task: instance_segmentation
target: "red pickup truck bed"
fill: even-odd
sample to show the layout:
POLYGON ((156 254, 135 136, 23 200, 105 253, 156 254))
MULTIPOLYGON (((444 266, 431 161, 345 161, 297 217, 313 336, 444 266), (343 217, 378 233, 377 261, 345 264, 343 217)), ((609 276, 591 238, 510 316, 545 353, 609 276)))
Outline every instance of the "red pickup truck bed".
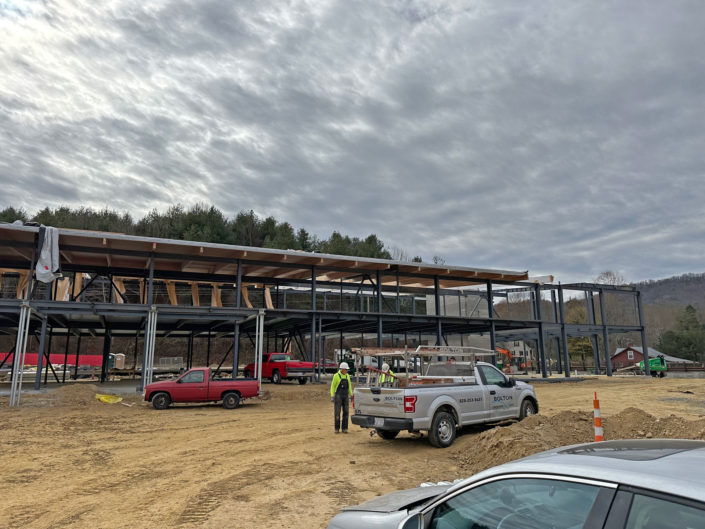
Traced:
POLYGON ((242 399, 250 398, 259 395, 259 386, 257 380, 245 379, 212 379, 212 373, 209 368, 193 368, 176 379, 157 382, 147 385, 144 391, 144 400, 152 402, 155 409, 166 409, 171 403, 186 402, 215 402, 222 401, 224 407, 230 409, 236 408, 242 399))

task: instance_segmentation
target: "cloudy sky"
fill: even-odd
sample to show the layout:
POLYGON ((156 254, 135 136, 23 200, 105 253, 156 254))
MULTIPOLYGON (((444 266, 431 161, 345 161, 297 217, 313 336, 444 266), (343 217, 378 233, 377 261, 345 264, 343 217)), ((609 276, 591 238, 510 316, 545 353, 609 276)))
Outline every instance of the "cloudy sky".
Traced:
POLYGON ((553 273, 562 281, 589 281, 608 268, 634 281, 705 270, 705 4, 701 1, 421 1, 67 0, 0 0, 0 209, 10 205, 33 211, 49 205, 107 207, 139 215, 174 204, 210 203, 230 216, 243 209, 287 221, 325 238, 334 230, 361 237, 374 232, 388 245, 428 259, 441 254, 449 264, 528 270, 533 275, 553 273))

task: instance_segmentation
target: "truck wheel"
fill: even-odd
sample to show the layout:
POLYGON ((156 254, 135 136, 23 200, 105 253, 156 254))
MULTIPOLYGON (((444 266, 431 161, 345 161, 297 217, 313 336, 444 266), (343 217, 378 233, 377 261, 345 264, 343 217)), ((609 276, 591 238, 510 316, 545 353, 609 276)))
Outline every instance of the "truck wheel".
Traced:
POLYGON ((456 436, 456 426, 454 417, 449 412, 439 411, 434 416, 429 433, 429 441, 434 447, 445 448, 452 444, 456 436))
POLYGON ((245 378, 251 378, 251 374, 249 370, 245 370, 244 373, 243 372, 245 378))
POLYGON ((231 392, 224 395, 222 404, 225 409, 234 409, 238 407, 240 401, 240 397, 238 393, 235 392, 231 392))
POLYGON ((298 379, 298 383, 301 385, 305 385, 308 381, 308 378, 306 377, 299 377, 298 379))
POLYGON ((168 394, 164 392, 156 393, 152 398, 152 404, 155 409, 160 410, 166 409, 170 406, 171 402, 171 398, 168 394))
POLYGON ((536 414, 536 410, 534 405, 529 399, 525 399, 521 404, 520 411, 519 420, 522 420, 528 416, 536 414))
POLYGON ((276 384, 280 384, 282 379, 281 380, 281 376, 278 370, 274 370, 272 374, 271 381, 276 384))
POLYGON ((392 440, 396 438, 400 431, 396 430, 386 430, 376 429, 376 432, 379 437, 386 440, 392 440))

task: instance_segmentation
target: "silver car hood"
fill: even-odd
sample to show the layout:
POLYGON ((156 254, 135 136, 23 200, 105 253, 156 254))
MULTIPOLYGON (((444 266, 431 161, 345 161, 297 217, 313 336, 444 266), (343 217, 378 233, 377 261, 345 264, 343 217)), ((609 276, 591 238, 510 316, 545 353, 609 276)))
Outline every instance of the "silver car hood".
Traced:
POLYGON ((409 508, 411 506, 419 504, 444 492, 453 485, 451 484, 420 487, 399 491, 376 497, 363 503, 342 509, 344 511, 362 511, 387 513, 409 508))

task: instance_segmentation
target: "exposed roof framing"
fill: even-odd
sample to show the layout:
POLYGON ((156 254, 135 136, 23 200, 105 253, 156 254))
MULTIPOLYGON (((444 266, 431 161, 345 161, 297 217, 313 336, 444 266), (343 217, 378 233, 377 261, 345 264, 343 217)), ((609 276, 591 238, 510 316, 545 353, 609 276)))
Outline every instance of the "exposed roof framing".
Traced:
MULTIPOLYGON (((438 275, 440 288, 454 288, 482 284, 489 280, 513 282, 528 279, 528 271, 497 270, 344 256, 304 252, 133 236, 113 233, 60 229, 59 243, 62 261, 78 269, 110 268, 115 269, 148 270, 150 259, 154 259, 155 269, 161 277, 207 274, 211 276, 222 276, 221 282, 232 282, 237 272, 239 260, 242 274, 251 277, 294 280, 311 280, 314 274, 317 280, 329 281, 358 282, 361 274, 368 274, 374 278, 379 271, 382 285, 396 285, 398 274, 400 286, 428 288, 434 286, 434 280, 438 275)), ((38 227, 0 224, 0 260, 7 262, 25 261, 28 269, 38 227)))

